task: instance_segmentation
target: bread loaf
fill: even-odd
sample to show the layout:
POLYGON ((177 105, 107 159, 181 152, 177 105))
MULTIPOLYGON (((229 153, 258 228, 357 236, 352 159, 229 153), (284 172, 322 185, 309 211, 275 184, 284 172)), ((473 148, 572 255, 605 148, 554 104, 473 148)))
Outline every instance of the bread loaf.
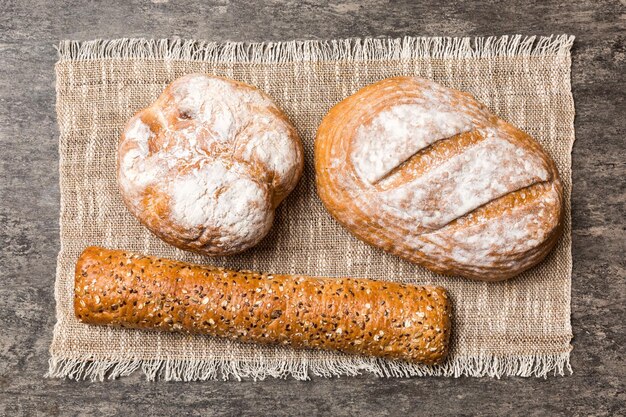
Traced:
POLYGON ((492 281, 510 278, 538 263, 556 243, 562 227, 562 187, 555 164, 538 143, 525 133, 497 117, 469 94, 447 88, 426 79, 399 77, 384 80, 364 88, 333 107, 323 120, 318 131, 315 146, 315 161, 318 194, 330 213, 354 235, 366 242, 440 273, 458 275, 474 279, 492 281))
POLYGON ((303 167, 303 154, 300 139, 286 117, 266 94, 251 86, 232 80, 200 74, 191 74, 175 80, 152 105, 136 114, 128 123, 123 132, 118 151, 118 182, 122 198, 132 214, 158 237, 175 246, 209 255, 226 255, 240 252, 256 244, 268 233, 274 219, 274 210, 295 186, 301 175, 303 167))
POLYGON ((439 287, 406 285, 397 283, 348 278, 318 278, 284 275, 267 275, 246 271, 231 271, 214 267, 193 265, 181 262, 90 246, 82 253, 76 265, 74 306, 76 317, 83 323, 142 329, 198 333, 256 343, 288 345, 297 348, 331 349, 348 353, 375 356, 431 364, 440 362, 448 352, 451 317, 451 303, 445 290, 439 287))

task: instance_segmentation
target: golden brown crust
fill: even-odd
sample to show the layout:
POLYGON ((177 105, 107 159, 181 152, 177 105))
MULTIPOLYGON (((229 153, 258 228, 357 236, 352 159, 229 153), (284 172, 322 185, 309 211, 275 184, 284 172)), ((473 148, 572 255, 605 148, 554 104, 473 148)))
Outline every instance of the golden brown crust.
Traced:
POLYGON ((495 116, 483 105, 466 93, 446 88, 428 80, 408 77, 398 77, 384 80, 366 87, 336 105, 324 118, 318 130, 315 146, 316 183, 319 196, 333 217, 361 240, 440 273, 488 281, 495 281, 510 278, 540 262, 554 246, 562 229, 562 187, 555 164, 538 143, 525 133, 495 116))
POLYGON ((451 322, 451 304, 445 289, 431 286, 417 286, 363 279, 343 278, 338 279, 283 275, 268 275, 245 271, 236 272, 214 267, 193 265, 181 262, 90 246, 81 255, 76 265, 74 306, 76 317, 83 323, 142 329, 199 333, 249 342, 287 345, 297 348, 330 349, 354 354, 367 355, 431 364, 437 363, 444 359, 448 351, 451 322))
POLYGON ((240 252, 257 244, 268 232, 273 222, 274 210, 294 188, 303 170, 303 150, 298 134, 285 115, 266 94, 253 87, 234 80, 200 74, 191 74, 173 81, 152 105, 136 114, 127 124, 122 134, 118 150, 118 181, 122 198, 131 213, 157 236, 176 247, 209 255, 226 255, 240 252))

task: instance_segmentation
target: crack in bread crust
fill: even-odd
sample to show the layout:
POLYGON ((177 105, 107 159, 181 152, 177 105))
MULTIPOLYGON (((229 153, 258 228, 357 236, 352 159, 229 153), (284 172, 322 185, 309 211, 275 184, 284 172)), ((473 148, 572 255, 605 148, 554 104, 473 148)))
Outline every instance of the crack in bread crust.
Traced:
POLYGON ((408 171, 418 173, 422 173, 428 165, 428 161, 424 161, 427 157, 437 153, 439 149, 444 148, 446 143, 451 143, 465 137, 472 138, 476 138, 485 139, 474 131, 466 131, 452 136, 441 138, 417 150, 383 175, 375 180, 371 185, 389 185, 393 184, 392 178, 403 178, 402 173, 408 171))
POLYGON ((366 242, 439 272, 483 280, 499 280, 512 277, 540 261, 552 248, 561 229, 562 186, 554 163, 537 142, 523 132, 500 119, 469 95, 422 79, 398 76, 366 87, 338 104, 327 114, 319 128, 315 148, 318 193, 331 214, 348 230, 366 242))

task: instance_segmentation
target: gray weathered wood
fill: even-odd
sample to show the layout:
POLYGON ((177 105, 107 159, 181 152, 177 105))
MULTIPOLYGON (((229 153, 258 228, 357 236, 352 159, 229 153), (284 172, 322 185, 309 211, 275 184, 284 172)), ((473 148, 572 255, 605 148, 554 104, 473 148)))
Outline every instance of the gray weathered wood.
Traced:
POLYGON ((366 0, 343 3, 308 1, 177 1, 173 0, 84 2, 66 0, 0 1, 0 203, 0 415, 181 415, 407 415, 608 415, 625 414, 626 340, 623 321, 626 316, 626 280, 625 241, 626 177, 624 135, 625 3, 610 0, 477 2, 432 0, 415 3, 366 0), (538 379, 506 378, 502 380, 461 378, 378 379, 373 377, 326 379, 317 378, 312 381, 270 380, 262 382, 146 383, 140 373, 105 384, 43 379, 55 317, 53 286, 56 255, 59 249, 58 228, 59 203, 57 130, 54 109, 54 47, 58 40, 129 37, 182 37, 215 40, 258 40, 320 39, 363 36, 442 35, 446 36, 513 34, 576 34, 572 79, 577 111, 573 201, 574 257, 572 319, 574 332, 573 377, 538 379))

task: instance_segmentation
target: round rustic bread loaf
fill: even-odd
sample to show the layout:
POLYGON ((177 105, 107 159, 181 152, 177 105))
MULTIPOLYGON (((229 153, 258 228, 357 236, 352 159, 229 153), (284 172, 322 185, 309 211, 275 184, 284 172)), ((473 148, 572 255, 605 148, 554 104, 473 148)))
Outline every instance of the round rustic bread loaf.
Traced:
POLYGON ((332 108, 319 127, 315 147, 315 159, 318 193, 330 213, 345 227, 360 239, 437 272, 490 281, 510 278, 538 263, 553 247, 560 233, 562 213, 562 187, 555 164, 538 143, 525 133, 497 117, 470 95, 420 78, 400 77, 384 80, 364 88, 332 108))
POLYGON ((258 243, 270 230, 274 216, 274 210, 296 185, 303 168, 302 146, 297 133, 286 117, 266 94, 251 86, 232 80, 193 73, 175 80, 152 105, 136 114, 125 126, 118 149, 118 182, 123 200, 131 212, 156 235, 174 246, 210 255, 225 255, 240 252, 258 243))

